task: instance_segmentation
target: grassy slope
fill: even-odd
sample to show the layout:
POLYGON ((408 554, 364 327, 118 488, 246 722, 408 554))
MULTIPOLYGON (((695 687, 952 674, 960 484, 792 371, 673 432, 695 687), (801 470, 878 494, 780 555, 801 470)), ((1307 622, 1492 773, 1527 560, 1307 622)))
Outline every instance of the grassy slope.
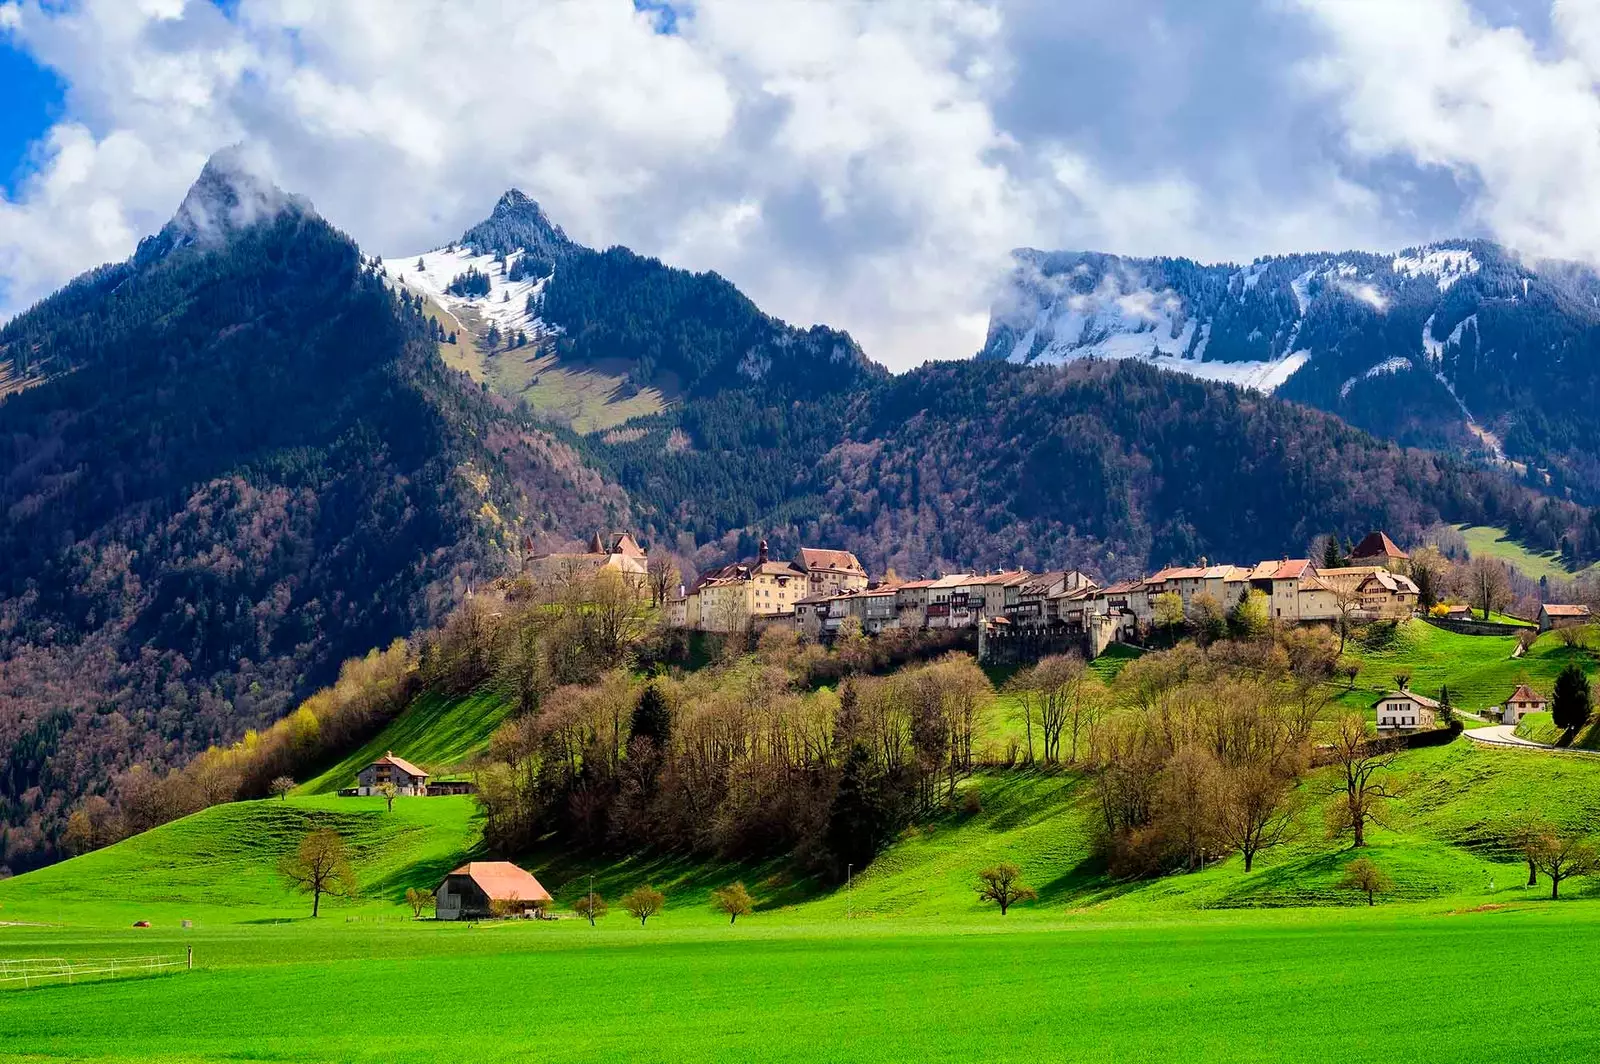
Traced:
POLYGON ((1522 658, 1510 657, 1516 645, 1515 637, 1467 636, 1445 631, 1417 620, 1401 624, 1392 643, 1374 648, 1351 642, 1347 653, 1361 661, 1362 668, 1356 679, 1356 691, 1341 696, 1340 702, 1347 707, 1367 710, 1378 696, 1394 689, 1394 674, 1403 670, 1411 672, 1411 688, 1433 698, 1443 683, 1449 685, 1454 706, 1473 711, 1501 704, 1519 682, 1527 682, 1548 695, 1560 670, 1570 661, 1577 661, 1592 678, 1600 669, 1593 655, 1582 649, 1565 647, 1553 633, 1542 636, 1522 658))
POLYGON ((461 768, 486 747, 490 736, 510 712, 510 705, 494 693, 481 692, 457 700, 433 694, 424 694, 398 716, 379 735, 298 788, 303 794, 331 794, 343 787, 354 786, 357 771, 389 751, 441 777, 461 768))
MULTIPOLYGON (((220 925, 227 909, 246 921, 305 907, 264 874, 296 816, 338 816, 363 845, 362 876, 371 894, 395 904, 407 875, 434 877, 473 836, 463 799, 400 801, 392 817, 373 800, 306 799, 218 808, 102 852, 0 885, 7 916, 54 898, 71 928, 0 927, 0 956, 176 952, 194 944, 198 971, 159 978, 1 994, 0 1057, 11 1059, 167 1060, 260 1059, 375 1061, 390 1059, 397 1041, 411 1053, 492 1060, 703 1059, 1329 1061, 1581 1059, 1600 1051, 1600 1010, 1583 990, 1600 937, 1600 905, 1579 899, 1552 906, 1523 889, 1521 864, 1495 844, 1506 819, 1527 808, 1573 827, 1597 828, 1600 763, 1537 752, 1486 750, 1460 743, 1405 755, 1399 798, 1368 852, 1396 878, 1398 897, 1371 911, 1331 884, 1350 855, 1314 831, 1325 791, 1314 778, 1305 787, 1312 829, 1245 876, 1236 857, 1197 873, 1137 885, 1106 882, 1088 859, 1092 795, 1072 773, 995 773, 975 778, 984 807, 908 833, 850 889, 763 910, 731 927, 704 906, 707 885, 741 874, 765 901, 785 901, 758 870, 641 862, 600 869, 597 886, 610 896, 647 875, 669 886, 668 909, 642 929, 618 912, 592 930, 577 920, 491 927, 328 918, 276 926, 220 925), (977 869, 1005 858, 1019 863, 1042 898, 1005 918, 978 904, 970 886, 977 869), (1501 1010, 1471 993, 1531 970, 1562 1010, 1501 1010), (1426 988, 1402 1023, 1371 1022, 1374 986, 1426 988), (137 891, 204 896, 214 920, 185 933, 174 926, 192 904, 125 901, 137 891), (1347 907, 1208 911, 1208 907, 1331 903, 1347 907), (156 919, 156 929, 134 932, 124 919, 137 910, 156 919)), ((588 886, 576 863, 558 872, 568 898, 588 886)), ((534 866, 551 883, 555 865, 534 866)))
POLYGON ((1497 558, 1513 566, 1530 578, 1536 580, 1545 577, 1552 579, 1570 579, 1575 573, 1563 565, 1558 554, 1554 552, 1535 552, 1509 538, 1505 530, 1490 526, 1463 526, 1456 526, 1465 540, 1469 551, 1473 556, 1484 555, 1497 558))
POLYGON ((333 903, 333 911, 361 909, 395 912, 409 886, 431 887, 478 846, 481 832, 477 811, 471 798, 398 799, 390 812, 381 798, 295 797, 217 806, 95 852, 0 883, 0 910, 5 919, 60 921, 78 924, 126 926, 137 918, 172 924, 181 919, 217 923, 306 916, 308 901, 290 891, 276 872, 276 861, 311 828, 331 827, 345 837, 350 847, 362 897, 333 903))

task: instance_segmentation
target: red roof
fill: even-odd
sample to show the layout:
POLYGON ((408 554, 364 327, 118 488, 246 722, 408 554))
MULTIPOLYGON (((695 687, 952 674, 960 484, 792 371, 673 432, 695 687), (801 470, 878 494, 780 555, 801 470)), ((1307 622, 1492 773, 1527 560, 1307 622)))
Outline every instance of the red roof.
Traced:
POLYGON ((493 862, 471 862, 452 871, 449 875, 464 875, 470 878, 490 900, 547 901, 552 900, 551 896, 533 875, 510 862, 497 861, 493 862))
POLYGON ((1546 703, 1546 699, 1533 690, 1526 684, 1520 684, 1508 699, 1508 702, 1521 702, 1525 703, 1534 702, 1542 704, 1546 703))
POLYGON ((391 750, 384 756, 374 761, 375 765, 387 764, 399 769, 410 776, 425 778, 430 774, 405 760, 394 755, 391 750))
POLYGON ((864 572, 863 566, 851 551, 801 547, 799 553, 799 564, 806 570, 833 570, 849 572, 864 572))
POLYGON ((1560 605, 1547 603, 1542 607, 1546 613, 1552 616, 1561 616, 1576 617, 1589 616, 1591 611, 1587 605, 1560 605))
POLYGON ((1304 575, 1310 566, 1309 559, 1289 559, 1281 562, 1277 570, 1272 576, 1273 580, 1296 579, 1304 575))
POLYGON ((1368 533, 1352 551, 1350 555, 1351 560, 1370 558, 1406 559, 1410 556, 1401 549, 1382 531, 1373 531, 1368 533))

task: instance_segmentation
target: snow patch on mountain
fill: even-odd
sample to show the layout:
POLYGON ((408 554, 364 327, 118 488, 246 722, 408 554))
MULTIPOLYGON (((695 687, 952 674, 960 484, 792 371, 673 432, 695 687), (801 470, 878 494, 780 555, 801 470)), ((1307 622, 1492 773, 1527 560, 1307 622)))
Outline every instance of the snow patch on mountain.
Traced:
POLYGON ((1473 313, 1457 324, 1446 339, 1442 341, 1435 339, 1433 329, 1436 315, 1430 315, 1424 324, 1422 331, 1422 345, 1425 353, 1431 362, 1441 362, 1446 347, 1453 344, 1459 345, 1466 327, 1476 322, 1477 314, 1473 313))
POLYGON ((1340 391, 1341 400, 1347 398, 1354 387, 1359 381, 1397 373, 1410 369, 1414 365, 1408 358, 1396 356, 1381 361, 1360 374, 1347 379, 1341 386, 1340 391))
POLYGON ((548 278, 508 280, 510 268, 524 252, 519 251, 505 257, 504 263, 496 262, 494 254, 475 255, 469 248, 457 246, 414 255, 380 259, 382 270, 390 279, 429 297, 452 316, 464 330, 459 312, 470 307, 486 326, 492 322, 502 332, 522 330, 533 340, 556 331, 536 315, 528 313, 529 296, 539 296, 548 278), (447 287, 470 268, 489 276, 490 288, 488 295, 479 297, 462 297, 446 292, 447 287))
POLYGON ((1436 280, 1439 291, 1444 292, 1459 280, 1478 272, 1481 265, 1469 249, 1434 247, 1430 246, 1411 250, 1396 256, 1390 265, 1394 273, 1412 278, 1431 277, 1436 280))

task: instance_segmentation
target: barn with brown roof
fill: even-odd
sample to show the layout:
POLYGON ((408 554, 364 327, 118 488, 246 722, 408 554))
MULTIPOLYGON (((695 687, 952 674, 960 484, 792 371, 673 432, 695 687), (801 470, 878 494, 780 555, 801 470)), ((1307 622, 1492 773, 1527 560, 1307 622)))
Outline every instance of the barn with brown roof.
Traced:
POLYGON ((441 920, 475 919, 494 915, 495 902, 513 903, 517 908, 534 909, 538 903, 550 903, 552 897, 532 874, 509 861, 469 862, 449 873, 435 890, 437 918, 441 920))

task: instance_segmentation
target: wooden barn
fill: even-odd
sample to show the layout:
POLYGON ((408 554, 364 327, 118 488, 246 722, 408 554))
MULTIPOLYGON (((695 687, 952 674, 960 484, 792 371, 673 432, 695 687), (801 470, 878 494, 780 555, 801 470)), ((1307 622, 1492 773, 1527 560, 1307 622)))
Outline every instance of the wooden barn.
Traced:
POLYGON ((532 874, 509 862, 470 862, 449 873, 435 890, 437 918, 441 920, 474 919, 494 915, 493 902, 519 902, 529 910, 538 902, 550 903, 552 897, 532 874))

